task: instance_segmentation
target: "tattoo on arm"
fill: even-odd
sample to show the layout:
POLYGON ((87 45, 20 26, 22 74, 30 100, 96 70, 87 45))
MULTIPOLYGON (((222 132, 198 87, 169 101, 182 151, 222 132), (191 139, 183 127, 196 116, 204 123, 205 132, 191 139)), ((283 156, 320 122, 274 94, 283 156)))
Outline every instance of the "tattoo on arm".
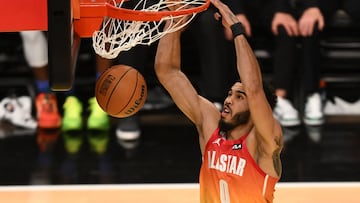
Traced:
POLYGON ((278 176, 281 176, 282 170, 282 166, 280 156, 282 148, 282 142, 280 138, 276 138, 275 141, 278 146, 278 147, 273 153, 273 164, 276 172, 278 176))

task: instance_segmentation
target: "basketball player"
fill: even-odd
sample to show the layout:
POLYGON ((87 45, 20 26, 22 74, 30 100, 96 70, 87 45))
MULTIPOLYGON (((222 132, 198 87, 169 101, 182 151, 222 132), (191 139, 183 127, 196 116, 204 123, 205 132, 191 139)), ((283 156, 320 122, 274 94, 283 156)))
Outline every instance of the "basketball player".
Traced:
POLYGON ((155 62, 155 69, 160 82, 168 91, 176 104, 189 119, 195 124, 199 134, 199 142, 203 160, 200 173, 200 202, 229 202, 234 203, 273 202, 275 185, 281 176, 281 168, 280 154, 283 146, 281 125, 273 118, 272 109, 276 102, 276 95, 263 84, 259 65, 245 37, 245 31, 242 25, 228 7, 219 0, 211 0, 213 5, 219 9, 219 13, 214 14, 216 18, 222 21, 224 28, 231 28, 236 50, 238 73, 242 82, 235 82, 229 91, 220 114, 215 105, 203 97, 199 96, 187 77, 180 70, 180 56, 181 50, 180 41, 181 31, 168 34, 161 38, 158 45, 155 62))

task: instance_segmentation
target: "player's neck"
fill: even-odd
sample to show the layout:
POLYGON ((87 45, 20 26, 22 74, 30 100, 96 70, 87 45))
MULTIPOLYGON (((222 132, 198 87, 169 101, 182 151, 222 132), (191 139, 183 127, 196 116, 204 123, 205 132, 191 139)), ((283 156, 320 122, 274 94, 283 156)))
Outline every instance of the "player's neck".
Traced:
POLYGON ((238 126, 232 130, 226 132, 225 136, 227 140, 235 140, 239 139, 244 136, 248 134, 251 130, 253 127, 253 125, 250 125, 248 122, 247 124, 238 126))

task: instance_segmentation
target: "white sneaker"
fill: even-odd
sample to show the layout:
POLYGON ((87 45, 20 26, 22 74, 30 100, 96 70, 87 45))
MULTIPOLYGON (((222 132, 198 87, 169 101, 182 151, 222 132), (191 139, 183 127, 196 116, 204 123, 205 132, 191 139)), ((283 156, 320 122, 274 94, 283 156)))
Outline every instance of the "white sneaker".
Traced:
POLYGON ((23 97, 15 98, 11 98, 7 97, 3 99, 0 103, 0 119, 8 121, 14 125, 17 126, 26 128, 33 129, 37 128, 37 122, 32 118, 31 113, 31 101, 30 97, 24 96, 23 97))
POLYGON ((324 108, 324 114, 329 115, 338 115, 343 113, 342 109, 334 103, 328 100, 328 102, 327 100, 324 108))
POLYGON ((133 140, 135 140, 139 138, 141 133, 139 125, 139 120, 138 115, 135 114, 135 115, 125 118, 120 119, 116 129, 116 136, 118 140, 128 141, 133 140))
POLYGON ((18 101, 21 105, 23 109, 27 114, 31 114, 32 106, 32 101, 30 97, 31 96, 21 96, 17 98, 18 101))
POLYGON ((359 101, 352 103, 345 100, 339 97, 334 97, 335 103, 341 110, 342 112, 342 114, 351 115, 353 115, 360 114, 360 105, 359 101))
POLYGON ((307 98, 307 101, 305 105, 304 118, 304 123, 308 125, 320 125, 324 123, 324 115, 321 102, 321 98, 319 94, 320 93, 314 93, 307 98))
POLYGON ((298 112, 292 105, 289 100, 285 99, 281 97, 278 97, 278 101, 274 109, 274 111, 273 113, 275 118, 279 121, 281 125, 287 127, 300 125, 299 113, 298 112))
POLYGON ((360 100, 357 101, 353 103, 351 103, 342 99, 342 98, 334 96, 334 102, 330 101, 327 101, 325 106, 324 109, 324 113, 327 115, 359 115, 360 113, 360 100))

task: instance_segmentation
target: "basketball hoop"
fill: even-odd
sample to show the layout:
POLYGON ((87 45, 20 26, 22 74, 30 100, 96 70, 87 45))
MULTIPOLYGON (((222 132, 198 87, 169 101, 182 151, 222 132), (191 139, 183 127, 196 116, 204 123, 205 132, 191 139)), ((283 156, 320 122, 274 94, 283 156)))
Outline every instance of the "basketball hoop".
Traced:
POLYGON ((107 11, 102 23, 101 29, 93 33, 93 47, 96 53, 101 56, 108 59, 112 59, 117 57, 121 51, 126 51, 137 45, 150 45, 166 34, 179 30, 188 25, 196 15, 198 13, 208 8, 211 0, 157 0, 157 2, 149 2, 152 0, 140 0, 136 2, 131 2, 134 0, 126 1, 112 0, 112 4, 107 3, 106 5, 107 11), (170 25, 165 28, 163 26, 165 21, 169 21, 170 25))

